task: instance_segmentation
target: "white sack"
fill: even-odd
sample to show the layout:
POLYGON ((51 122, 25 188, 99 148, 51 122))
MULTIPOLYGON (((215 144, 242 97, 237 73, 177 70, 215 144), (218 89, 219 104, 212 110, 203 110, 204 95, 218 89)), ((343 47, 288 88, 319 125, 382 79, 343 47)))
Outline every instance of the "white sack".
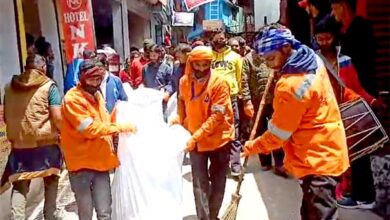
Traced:
POLYGON ((129 96, 132 91, 134 90, 129 83, 124 83, 122 84, 124 89, 125 93, 129 96))
POLYGON ((181 167, 184 154, 183 151, 186 141, 190 138, 190 134, 186 130, 180 126, 174 126, 170 127, 163 121, 162 108, 162 94, 158 91, 147 89, 138 89, 129 93, 129 102, 120 102, 117 106, 117 121, 122 123, 130 121, 136 125, 137 129, 137 133, 133 135, 125 134, 120 134, 118 150, 118 155, 121 165, 116 169, 112 187, 113 211, 112 216, 114 220, 182 220, 183 216, 182 207, 182 176, 181 167))

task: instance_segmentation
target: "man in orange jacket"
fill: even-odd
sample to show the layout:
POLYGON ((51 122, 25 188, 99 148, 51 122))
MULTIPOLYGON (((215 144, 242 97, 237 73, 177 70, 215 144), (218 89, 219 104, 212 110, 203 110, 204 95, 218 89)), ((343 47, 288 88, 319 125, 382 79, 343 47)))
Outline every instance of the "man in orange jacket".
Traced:
POLYGON ((229 164, 229 153, 230 147, 229 143, 234 139, 234 119, 230 95, 230 88, 226 80, 220 74, 211 74, 211 64, 213 57, 211 49, 204 46, 197 46, 189 55, 185 69, 184 76, 180 79, 178 111, 180 123, 193 134, 187 145, 187 150, 190 154, 192 169, 193 185, 197 214, 198 218, 202 220, 216 220, 223 200, 225 190, 226 178, 226 174, 229 164), (210 160, 210 169, 207 161, 210 160))
POLYGON ((252 141, 247 142, 244 149, 244 155, 267 153, 282 146, 285 152, 285 168, 299 180, 303 193, 301 212, 302 219, 314 220, 323 219, 337 219, 338 217, 335 195, 336 182, 334 178, 346 171, 349 165, 345 133, 337 103, 326 69, 322 61, 313 51, 296 40, 288 29, 282 28, 265 31, 256 41, 256 51, 264 56, 267 66, 275 70, 279 78, 276 84, 273 103, 274 113, 268 123, 268 129, 263 135, 252 141))
POLYGON ((80 83, 75 87, 68 91, 64 98, 62 109, 63 121, 61 129, 61 145, 69 174, 71 187, 75 195, 78 208, 79 220, 88 220, 92 219, 93 207, 95 207, 98 219, 111 219, 111 195, 109 171, 113 169, 119 165, 119 161, 113 149, 112 134, 123 132, 135 132, 135 127, 130 124, 118 124, 111 122, 111 118, 106 109, 104 100, 99 90, 100 85, 104 77, 105 69, 93 60, 87 60, 81 65, 80 78, 80 83))

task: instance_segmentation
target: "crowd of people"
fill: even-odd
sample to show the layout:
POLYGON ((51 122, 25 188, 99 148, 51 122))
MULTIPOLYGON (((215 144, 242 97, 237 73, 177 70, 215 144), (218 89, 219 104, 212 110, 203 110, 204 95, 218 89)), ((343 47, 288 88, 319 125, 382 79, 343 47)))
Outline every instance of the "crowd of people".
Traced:
POLYGON ((36 42, 36 49, 29 50, 24 73, 13 77, 5 92, 5 120, 7 124, 7 135, 13 147, 1 182, 0 193, 12 184, 12 215, 14 219, 25 219, 26 199, 32 178, 44 177, 45 195, 44 213, 45 219, 56 219, 56 199, 59 177, 64 159, 78 208, 78 214, 81 220, 91 220, 94 208, 99 219, 111 219, 111 194, 109 173, 119 165, 116 150, 119 133, 137 133, 136 127, 131 123, 121 124, 115 121, 115 106, 118 101, 125 101, 129 98, 124 89, 125 84, 133 89, 150 88, 163 92, 163 107, 172 96, 177 96, 177 116, 167 124, 180 124, 192 134, 185 151, 190 155, 197 216, 203 220, 217 220, 225 192, 227 174, 236 179, 243 171, 241 157, 257 154, 263 171, 273 170, 275 174, 286 178, 291 175, 299 180, 303 194, 301 213, 302 219, 338 219, 337 207, 373 209, 375 200, 375 193, 369 155, 364 156, 350 163, 345 133, 339 108, 340 104, 362 97, 379 116, 386 113, 387 107, 383 99, 379 97, 373 79, 375 50, 372 31, 367 20, 356 15, 356 0, 331 0, 329 4, 321 0, 302 0, 299 5, 305 8, 314 21, 312 45, 304 45, 283 25, 275 23, 261 28, 254 42, 247 42, 241 37, 229 37, 224 31, 211 32, 211 38, 179 43, 175 48, 158 45, 149 39, 144 40, 143 48, 132 47, 121 71, 109 72, 109 63, 113 53, 108 47, 95 51, 85 51, 68 66, 64 85, 65 95, 62 99, 53 79, 53 58, 50 45, 42 39, 36 42), (255 140, 248 140, 260 104, 264 105, 255 140), (264 94, 269 77, 273 77, 270 93, 264 94), (266 103, 260 103, 264 95, 266 103))

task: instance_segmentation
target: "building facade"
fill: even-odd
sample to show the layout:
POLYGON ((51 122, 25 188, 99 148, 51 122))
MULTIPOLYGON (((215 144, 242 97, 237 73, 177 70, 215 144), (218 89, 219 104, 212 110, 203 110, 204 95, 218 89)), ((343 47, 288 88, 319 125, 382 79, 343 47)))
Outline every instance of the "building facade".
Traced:
POLYGON ((245 28, 244 27, 245 20, 244 15, 244 9, 238 5, 236 1, 224 0, 215 0, 211 2, 200 6, 198 10, 201 11, 201 16, 198 16, 192 32, 188 36, 189 41, 196 39, 204 34, 202 24, 203 20, 218 20, 223 21, 224 26, 226 32, 235 35, 244 32, 245 28))

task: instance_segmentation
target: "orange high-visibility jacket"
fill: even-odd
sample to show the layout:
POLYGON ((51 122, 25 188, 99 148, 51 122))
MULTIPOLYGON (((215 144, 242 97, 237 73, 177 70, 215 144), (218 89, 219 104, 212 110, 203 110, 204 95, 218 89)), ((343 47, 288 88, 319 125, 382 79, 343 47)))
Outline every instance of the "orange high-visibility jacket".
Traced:
POLYGON ((186 129, 190 131, 197 144, 197 151, 201 152, 208 151, 212 151, 223 146, 234 139, 234 131, 233 112, 230 97, 230 87, 226 80, 218 74, 210 74, 209 79, 208 77, 198 80, 191 74, 185 74, 180 81, 180 86, 178 112, 180 120, 186 129))
POLYGON ((61 130, 61 147, 63 151, 66 164, 69 171, 76 171, 82 169, 89 169, 99 171, 108 171, 118 166, 120 162, 113 150, 112 134, 119 132, 119 126, 115 124, 111 123, 111 117, 106 109, 104 100, 100 93, 96 93, 96 98, 82 90, 80 85, 68 91, 64 98, 62 109, 63 120, 61 130))
POLYGON ((260 137, 256 139, 253 148, 247 149, 251 153, 257 152, 268 153, 281 146, 285 149, 285 168, 297 178, 301 178, 308 175, 321 175, 338 176, 348 169, 349 163, 347 146, 345 133, 338 106, 327 72, 322 61, 317 56, 317 61, 318 67, 315 74, 283 74, 276 84, 275 93, 273 104, 274 112, 272 118, 268 123, 268 130, 260 137))

